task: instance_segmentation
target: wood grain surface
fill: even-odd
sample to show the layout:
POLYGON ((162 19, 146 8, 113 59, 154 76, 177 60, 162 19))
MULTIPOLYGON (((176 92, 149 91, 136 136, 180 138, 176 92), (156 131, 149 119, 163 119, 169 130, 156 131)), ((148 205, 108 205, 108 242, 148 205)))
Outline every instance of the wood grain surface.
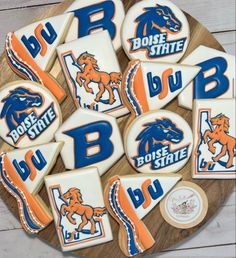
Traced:
MULTIPOLYGON (((162 218, 160 214, 159 207, 155 208, 143 219, 157 243, 149 250, 142 255, 157 253, 162 250, 170 247, 181 241, 195 232, 212 217, 222 204, 229 194, 233 191, 234 184, 234 180, 192 180, 190 170, 190 161, 179 173, 183 175, 183 180, 193 181, 202 187, 205 191, 208 197, 209 203, 209 209, 206 217, 201 224, 191 229, 185 230, 177 229, 167 224, 162 218)), ((186 55, 192 52, 198 46, 202 44, 216 49, 223 50, 221 46, 208 30, 186 13, 191 29, 191 40, 186 55)), ((94 247, 81 250, 74 252, 83 256, 92 257, 98 257, 111 258, 111 251, 113 257, 123 257, 118 245, 118 224, 111 218, 111 222, 114 239, 112 242, 94 247)), ((66 101, 62 104, 63 118, 65 120, 75 111, 75 107, 69 94, 69 91, 57 60, 50 73, 56 77, 68 94, 66 101)), ((110 169, 102 178, 103 186, 110 177, 116 174, 123 175, 136 173, 130 166, 124 155, 121 160, 110 169)), ((3 55, 0 59, 0 87, 6 83, 19 79, 9 68, 3 55)), ((39 233, 39 237, 45 240, 55 247, 60 248, 53 222, 49 227, 39 233)), ((37 20, 62 13, 73 1, 70 0, 45 11, 37 20)), ((18 217, 17 206, 15 200, 0 185, 0 195, 11 211, 18 217)), ((191 126, 192 113, 177 106, 177 101, 173 100, 166 108, 167 109, 176 112, 186 119, 191 126)), ((128 62, 123 50, 119 50, 117 54, 121 65, 122 70, 124 70, 128 62)), ((52 173, 59 173, 64 171, 64 166, 60 157, 54 168, 52 173)), ((41 196, 48 206, 49 204, 45 188, 40 191, 41 196)), ((122 132, 128 117, 119 119, 120 128, 122 132)), ((135 0, 125 0, 125 6, 126 10, 136 2, 135 0)), ((0 152, 12 149, 5 143, 1 143, 0 152)))

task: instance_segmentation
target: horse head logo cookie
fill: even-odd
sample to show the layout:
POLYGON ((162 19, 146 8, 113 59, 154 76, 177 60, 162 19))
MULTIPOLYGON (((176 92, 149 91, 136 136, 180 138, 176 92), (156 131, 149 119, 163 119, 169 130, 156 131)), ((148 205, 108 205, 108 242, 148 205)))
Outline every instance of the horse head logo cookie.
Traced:
POLYGON ((106 212, 104 207, 94 208, 88 205, 84 204, 83 203, 83 199, 81 191, 77 188, 73 187, 74 188, 71 188, 65 193, 62 196, 65 201, 69 200, 68 204, 63 204, 60 211, 62 215, 67 217, 67 218, 71 224, 76 225, 76 220, 72 217, 75 213, 76 214, 80 216, 82 221, 76 229, 76 231, 81 232, 83 232, 84 227, 90 222, 91 227, 90 230, 90 234, 94 235, 96 231, 95 217, 102 217, 106 212))
POLYGON ((122 37, 124 48, 130 59, 139 59, 143 61, 149 61, 151 60, 156 61, 163 60, 161 61, 177 62, 183 55, 187 47, 189 39, 189 26, 186 18, 182 11, 170 1, 154 0, 146 0, 137 3, 129 10, 124 22, 122 34, 122 37))
POLYGON ((167 119, 162 119, 160 120, 158 119, 155 121, 144 125, 145 129, 140 133, 136 139, 136 141, 139 141, 139 155, 144 155, 148 153, 148 152, 155 151, 161 148, 167 144, 174 143, 172 144, 179 143, 183 140, 183 131, 176 127, 176 126, 171 120, 167 119))
POLYGON ((121 73, 113 72, 109 74, 109 73, 100 70, 99 65, 98 67, 98 62, 95 58, 95 56, 87 52, 84 52, 78 57, 77 62, 82 72, 78 72, 76 80, 79 85, 84 87, 86 91, 92 94, 95 93, 92 91, 94 90, 89 87, 90 82, 92 82, 96 83, 99 88, 99 92, 96 94, 95 101, 98 102, 103 102, 104 104, 108 104, 112 105, 115 101, 114 90, 114 88, 119 86, 121 81, 121 73), (105 100, 102 100, 102 97, 105 91, 106 90, 107 90, 109 95, 109 99, 105 100))
MULTIPOLYGON (((175 155, 177 158, 178 154, 177 153, 184 149, 183 148, 175 149, 174 153, 171 150, 171 146, 180 143, 183 139, 183 131, 176 126, 170 119, 165 118, 161 119, 157 119, 156 121, 143 125, 144 129, 135 140, 139 142, 138 151, 138 155, 134 158, 136 167, 140 167, 150 162, 147 157, 152 153, 160 153, 164 151, 169 156, 173 156, 170 162, 166 164, 162 161, 157 162, 158 159, 154 158, 151 162, 151 166, 153 170, 157 169, 163 162, 163 166, 167 165, 167 166, 179 161, 174 158, 175 155), (146 160, 149 161, 142 162, 146 160)), ((186 158, 188 154, 188 147, 183 147, 186 149, 184 158, 186 158)))
POLYGON ((28 81, 20 81, 11 83, 2 88, 0 92, 0 120, 2 124, 0 130, 0 134, 6 142, 16 147, 21 148, 32 146, 49 142, 53 139, 55 131, 57 130, 61 122, 61 113, 59 105, 53 95, 45 88, 38 84, 28 81))
POLYGON ((20 87, 10 91, 10 92, 8 96, 4 98, 1 102, 5 104, 4 105, 1 114, 0 112, 0 117, 1 119, 5 118, 7 124, 10 131, 11 131, 17 128, 17 126, 23 122, 25 118, 29 116, 29 110, 33 111, 32 110, 32 108, 36 107, 40 107, 43 103, 43 96, 38 93, 22 87, 20 87))
POLYGON ((176 114, 166 110, 160 110, 142 114, 142 115, 135 119, 127 128, 125 134, 125 148, 128 159, 133 167, 140 172, 145 173, 175 172, 181 169, 187 162, 191 154, 192 148, 192 133, 190 127, 183 118, 176 114))
POLYGON ((156 5, 157 6, 144 8, 144 13, 139 16, 135 20, 138 24, 136 31, 136 37, 144 37, 148 35, 155 35, 163 32, 164 31, 175 34, 179 32, 182 28, 182 24, 180 20, 176 17, 172 10, 167 6, 163 6, 158 4, 156 5))

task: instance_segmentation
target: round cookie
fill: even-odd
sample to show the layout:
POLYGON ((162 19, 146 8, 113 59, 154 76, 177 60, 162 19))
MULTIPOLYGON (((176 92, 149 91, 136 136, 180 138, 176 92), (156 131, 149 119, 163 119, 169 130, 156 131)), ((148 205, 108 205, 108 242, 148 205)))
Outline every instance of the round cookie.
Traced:
POLYGON ((122 33, 121 33, 123 48, 130 59, 139 59, 144 61, 178 62, 184 54, 188 45, 190 37, 190 28, 187 19, 182 11, 174 4, 168 0, 144 0, 137 3, 130 8, 127 14, 122 27, 122 33))
POLYGON ((1 125, 0 130, 0 135, 4 141, 13 146, 19 148, 23 148, 33 146, 50 142, 54 138, 54 134, 61 124, 62 118, 60 107, 56 99, 49 90, 37 83, 29 81, 16 81, 5 85, 5 86, 0 89, 0 121, 1 125))
POLYGON ((206 195, 202 188, 191 182, 183 181, 178 183, 175 187, 160 203, 160 210, 163 217, 169 224, 177 228, 186 229, 191 228, 197 225, 202 222, 206 215, 208 210, 208 200, 206 195))
POLYGON ((193 146, 193 138, 191 129, 185 120, 177 114, 166 110, 158 110, 160 111, 149 112, 142 115, 137 118, 130 124, 125 133, 124 146, 125 144, 125 151, 128 159, 132 166, 138 171, 144 173, 163 173, 176 172, 183 168, 189 159, 190 158, 193 146))

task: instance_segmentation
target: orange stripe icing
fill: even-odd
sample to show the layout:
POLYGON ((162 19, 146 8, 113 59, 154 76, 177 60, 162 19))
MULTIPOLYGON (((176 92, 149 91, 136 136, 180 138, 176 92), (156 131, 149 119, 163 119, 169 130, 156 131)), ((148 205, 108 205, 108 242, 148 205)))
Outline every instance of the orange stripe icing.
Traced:
POLYGON ((119 223, 121 232, 121 238, 119 239, 119 243, 122 250, 126 256, 132 256, 143 252, 148 249, 152 247, 155 242, 153 238, 143 222, 138 218, 127 198, 124 190, 120 182, 119 176, 115 176, 109 180, 105 193, 105 197, 109 204, 107 208, 112 217, 119 223), (125 248, 123 247, 125 242, 125 248))
POLYGON ((145 113, 149 111, 149 106, 147 101, 147 97, 146 95, 144 82, 142 70, 142 66, 140 66, 138 70, 134 79, 134 86, 133 84, 135 94, 136 94, 137 99, 141 105, 142 109, 142 112, 145 113))
MULTIPOLYGON (((10 179, 24 194, 27 200, 29 206, 33 213, 44 227, 48 225, 52 220, 52 219, 44 209, 41 205, 39 201, 35 198, 35 196, 30 193, 22 181, 20 177, 15 170, 7 156, 5 154, 4 159, 4 168, 10 179)), ((20 214, 21 216, 21 212, 19 209, 20 214)))
POLYGON ((126 83, 126 79, 131 68, 138 60, 134 60, 129 62, 128 66, 125 71, 122 78, 121 95, 123 101, 125 105, 129 110, 131 113, 130 119, 129 122, 130 122, 135 119, 136 115, 131 104, 128 99, 127 96, 125 89, 126 83))

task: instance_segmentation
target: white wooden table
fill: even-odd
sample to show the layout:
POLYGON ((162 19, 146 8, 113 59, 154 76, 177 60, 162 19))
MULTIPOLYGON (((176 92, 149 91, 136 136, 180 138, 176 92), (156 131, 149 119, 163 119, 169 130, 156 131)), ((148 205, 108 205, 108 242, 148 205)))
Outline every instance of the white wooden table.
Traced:
MULTIPOLYGON (((203 258, 208 257, 232 258, 236 256, 236 239, 235 232, 236 224, 235 220, 236 208, 235 202, 236 198, 236 191, 234 191, 219 211, 210 222, 206 225, 195 235, 181 244, 161 253, 158 257, 164 258, 179 257, 183 258, 192 257, 190 258, 199 257, 203 258)), ((236 31, 235 24, 235 0, 173 0, 177 5, 204 24, 213 34, 223 46, 228 53, 235 55, 235 35, 236 31)), ((0 199, 0 258, 28 258, 73 257, 70 255, 61 253, 35 237, 30 237, 23 231, 21 226, 17 219, 11 214, 5 204, 0 199)), ((32 20, 48 8, 61 2, 60 0, 0 0, 0 51, 3 52, 4 41, 6 33, 17 29, 23 26, 30 24, 32 20)), ((153 258, 158 256, 154 255, 153 258)))

